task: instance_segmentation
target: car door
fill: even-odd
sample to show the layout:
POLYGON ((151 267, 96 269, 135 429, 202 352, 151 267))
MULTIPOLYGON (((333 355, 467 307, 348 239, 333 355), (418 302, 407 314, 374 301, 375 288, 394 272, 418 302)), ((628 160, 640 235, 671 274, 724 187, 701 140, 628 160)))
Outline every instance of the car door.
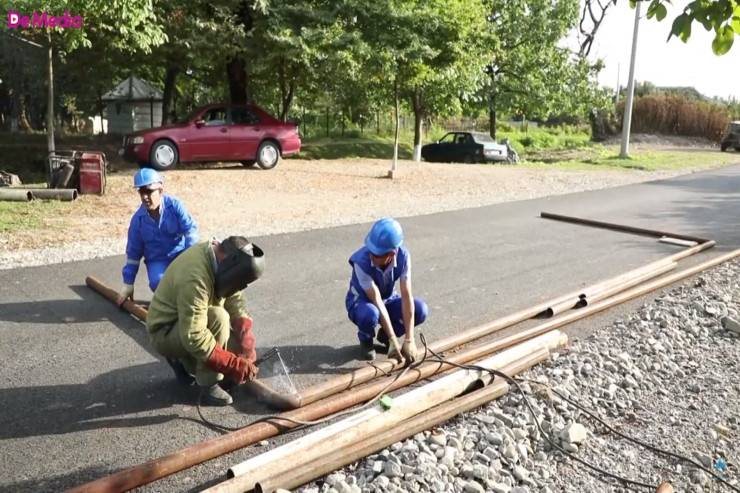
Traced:
POLYGON ((454 153, 454 147, 455 133, 448 133, 439 140, 435 147, 435 161, 442 162, 450 162, 454 153))
POLYGON ((233 158, 239 160, 255 160, 258 147, 263 138, 264 130, 259 115, 250 108, 245 106, 235 106, 230 108, 231 119, 230 120, 230 146, 233 158))
POLYGON ((214 160, 226 160, 231 158, 230 142, 229 137, 229 128, 227 118, 227 106, 218 106, 210 108, 204 112, 197 125, 193 130, 190 137, 190 147, 192 151, 193 160, 199 161, 214 160))

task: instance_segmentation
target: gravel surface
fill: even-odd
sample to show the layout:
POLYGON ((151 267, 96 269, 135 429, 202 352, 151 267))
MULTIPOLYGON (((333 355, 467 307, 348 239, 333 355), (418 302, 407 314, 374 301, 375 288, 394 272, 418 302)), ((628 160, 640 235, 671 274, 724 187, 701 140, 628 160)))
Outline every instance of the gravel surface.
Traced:
MULTIPOLYGON (((615 171, 566 171, 554 169, 495 165, 472 165, 400 162, 398 177, 392 181, 385 177, 389 168, 389 161, 364 159, 307 161, 290 159, 268 172, 237 167, 184 168, 166 174, 166 191, 182 200, 200 226, 202 238, 235 235, 255 236, 299 231, 372 221, 385 215, 404 217, 617 186, 665 178, 687 173, 692 170, 649 172, 635 170, 615 171)), ((38 229, 16 231, 0 236, 0 269, 82 260, 124 254, 125 238, 130 218, 138 206, 138 196, 131 188, 132 171, 109 174, 106 196, 83 196, 75 202, 63 203, 38 229)))
POLYGON ((512 389, 506 396, 476 411, 458 417, 439 428, 421 433, 300 489, 303 493, 388 492, 419 492, 512 493, 653 491, 661 481, 669 481, 678 492, 732 491, 689 462, 658 455, 613 434, 576 407, 565 402, 557 393, 584 406, 622 433, 665 450, 688 457, 725 478, 738 489, 740 406, 737 400, 740 353, 740 323, 733 322, 740 297, 740 262, 721 265, 663 294, 627 318, 594 331, 587 339, 572 342, 566 350, 519 377, 532 381, 521 384, 546 434, 557 444, 585 461, 619 476, 653 485, 651 489, 601 481, 600 476, 552 447, 540 433, 519 392, 512 389))

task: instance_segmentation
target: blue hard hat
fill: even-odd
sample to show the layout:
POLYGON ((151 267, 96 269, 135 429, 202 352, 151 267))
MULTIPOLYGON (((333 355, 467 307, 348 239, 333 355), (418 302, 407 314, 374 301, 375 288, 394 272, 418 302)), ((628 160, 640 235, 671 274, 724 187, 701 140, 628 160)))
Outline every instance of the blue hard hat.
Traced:
POLYGON ((134 187, 137 188, 145 187, 154 183, 163 183, 164 179, 156 170, 149 168, 142 168, 134 175, 134 187))
POLYGON ((374 223, 370 231, 365 239, 365 245, 372 254, 379 256, 384 255, 399 248, 403 242, 403 231, 401 225, 394 218, 383 218, 374 223))

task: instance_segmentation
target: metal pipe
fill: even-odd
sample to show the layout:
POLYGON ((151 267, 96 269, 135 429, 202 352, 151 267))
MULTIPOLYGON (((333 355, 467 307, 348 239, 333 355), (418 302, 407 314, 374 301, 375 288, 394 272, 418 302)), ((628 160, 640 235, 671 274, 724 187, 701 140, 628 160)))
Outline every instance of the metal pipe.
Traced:
POLYGON ((640 284, 646 281, 660 276, 674 269, 678 265, 674 262, 664 265, 655 270, 646 272, 641 276, 628 281, 622 285, 618 285, 607 288, 598 292, 593 295, 582 298, 582 303, 581 307, 589 305, 601 300, 606 299, 618 293, 640 284))
POLYGON ((580 296, 583 298, 591 298, 600 292, 613 288, 616 285, 622 284, 636 277, 640 277, 646 272, 657 270, 668 264, 675 262, 705 250, 712 248, 717 244, 712 240, 697 245, 693 247, 684 249, 676 253, 642 266, 610 279, 598 283, 585 288, 580 296))
POLYGON ((541 217, 543 218, 578 224, 624 232, 641 235, 660 238, 664 236, 698 242, 699 243, 704 243, 708 241, 707 239, 686 235, 670 233, 661 231, 642 228, 594 220, 563 215, 545 212, 541 212, 541 217))
MULTIPOLYGON (((378 451, 392 444, 439 425, 460 414, 479 407, 507 393, 509 386, 502 378, 488 385, 433 408, 426 412, 413 417, 375 436, 368 437, 364 440, 344 449, 336 451, 320 459, 298 467, 291 467, 279 474, 264 480, 255 485, 255 493, 272 493, 281 488, 291 490, 378 451)), ((503 368, 503 373, 513 376, 526 370, 548 358, 549 352, 542 349, 503 368)))
POLYGON ((34 199, 34 195, 31 191, 26 189, 22 189, 0 188, 0 201, 28 202, 34 199))
MULTIPOLYGON (((170 454, 120 471, 74 488, 71 492, 122 492, 138 487, 187 468, 271 437, 297 426, 294 422, 283 419, 273 419, 268 422, 259 422, 230 433, 193 445, 170 454)), ((740 256, 740 249, 709 260, 695 266, 631 289, 618 295, 532 328, 527 331, 494 341, 486 346, 501 348, 567 324, 668 285, 724 262, 740 256)), ((283 414, 286 419, 315 420, 366 401, 374 396, 386 386, 391 376, 366 385, 344 392, 322 402, 317 402, 283 414)), ((425 365, 407 373, 388 390, 394 390, 422 378, 420 370, 425 369, 425 365)), ((470 350, 448 356, 448 360, 458 362, 474 350, 470 350)), ((440 367, 444 364, 429 363, 440 367)))
POLYGON ((76 189, 29 189, 33 194, 34 198, 47 200, 51 200, 72 201, 77 199, 78 193, 76 189))
MULTIPOLYGON (((116 304, 118 293, 94 277, 88 276, 85 280, 87 286, 100 294, 113 303, 116 304)), ((123 303, 122 308, 136 317, 141 321, 145 323, 146 319, 147 311, 141 306, 128 299, 123 303)))
POLYGON ((379 404, 324 427, 231 467, 228 474, 232 479, 203 491, 209 493, 242 492, 254 489, 255 483, 285 471, 285 464, 298 465, 321 458, 325 455, 361 440, 365 437, 382 431, 444 402, 463 394, 470 385, 480 380, 484 385, 493 380, 493 375, 483 369, 500 369, 542 348, 553 350, 567 344, 567 336, 559 331, 552 331, 548 333, 509 348, 475 363, 482 370, 462 369, 402 394, 394 397, 392 406, 384 407, 379 404))

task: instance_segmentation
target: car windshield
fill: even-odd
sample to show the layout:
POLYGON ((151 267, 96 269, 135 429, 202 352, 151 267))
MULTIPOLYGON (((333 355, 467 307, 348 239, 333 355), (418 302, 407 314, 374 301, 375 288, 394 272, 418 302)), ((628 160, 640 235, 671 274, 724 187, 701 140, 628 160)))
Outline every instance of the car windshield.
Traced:
POLYGON ((479 143, 495 143, 495 141, 489 134, 481 133, 473 133, 474 140, 479 143))
POLYGON ((733 133, 740 133, 740 123, 734 123, 730 125, 730 132, 733 133))

